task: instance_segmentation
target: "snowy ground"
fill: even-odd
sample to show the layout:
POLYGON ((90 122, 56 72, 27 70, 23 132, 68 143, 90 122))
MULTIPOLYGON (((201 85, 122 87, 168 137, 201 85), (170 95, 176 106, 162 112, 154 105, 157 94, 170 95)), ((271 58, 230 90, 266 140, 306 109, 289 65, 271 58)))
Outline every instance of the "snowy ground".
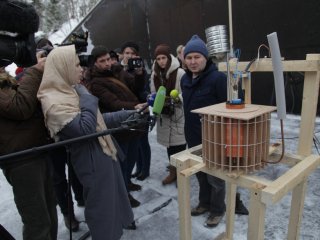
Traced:
MULTIPOLYGON (((156 143, 155 134, 155 129, 149 135, 152 152, 151 176, 141 183, 143 187, 142 191, 132 193, 142 203, 140 207, 134 209, 135 217, 137 224, 137 230, 133 231, 126 230, 123 235, 122 240, 147 240, 151 239, 158 240, 174 240, 179 239, 179 223, 177 193, 177 189, 175 184, 165 187, 161 185, 161 180, 167 175, 166 166, 168 162, 165 148, 156 143), (156 209, 164 203, 169 204, 159 210, 156 209)), ((308 179, 308 186, 301 225, 300 239, 307 240, 320 240, 320 168, 317 168, 308 179)), ((265 223, 265 239, 270 240, 277 239, 281 240, 286 239, 287 234, 288 218, 290 211, 291 194, 287 194, 279 203, 267 207, 265 223)), ((22 239, 21 234, 22 224, 18 213, 14 205, 12 192, 3 175, 0 173, 0 222, 17 240, 22 239)), ((192 217, 192 234, 194 240, 209 240, 213 239, 225 230, 225 216, 222 223, 213 229, 208 229, 203 226, 206 216, 192 217)), ((286 151, 296 153, 299 125, 299 117, 290 115, 284 123, 285 128, 286 146, 286 151)), ((248 223, 248 216, 235 216, 235 228, 234 239, 238 240, 242 240, 246 239, 248 223)), ((264 169, 259 174, 270 179, 275 179, 288 169, 286 166, 278 164, 264 169)), ((197 205, 198 187, 196 178, 192 175, 191 180, 191 206, 197 205)), ((275 120, 275 114, 272 121, 271 141, 277 141, 280 136, 279 131, 279 121, 275 120)), ((66 230, 60 213, 59 218, 59 240, 69 239, 69 232, 66 230)), ((73 239, 78 239, 88 230, 86 225, 83 221, 80 226, 80 231, 73 234, 73 239)), ((249 192, 244 189, 239 189, 243 200, 246 206, 248 206, 249 198, 249 192)), ((84 221, 83 212, 83 208, 76 207, 76 215, 79 220, 84 221)), ((320 139, 320 119, 317 119, 316 125, 315 136, 320 139)))

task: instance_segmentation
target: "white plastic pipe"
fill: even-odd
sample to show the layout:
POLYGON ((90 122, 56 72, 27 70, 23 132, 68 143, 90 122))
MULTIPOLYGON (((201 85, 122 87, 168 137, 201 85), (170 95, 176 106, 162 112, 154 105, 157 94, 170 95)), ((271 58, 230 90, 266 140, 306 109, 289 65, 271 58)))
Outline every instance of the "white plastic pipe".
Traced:
POLYGON ((276 31, 272 33, 268 35, 267 36, 269 45, 272 59, 273 70, 274 76, 274 80, 276 96, 277 110, 278 118, 282 120, 286 118, 286 103, 285 98, 284 83, 283 72, 283 68, 278 40, 276 31))

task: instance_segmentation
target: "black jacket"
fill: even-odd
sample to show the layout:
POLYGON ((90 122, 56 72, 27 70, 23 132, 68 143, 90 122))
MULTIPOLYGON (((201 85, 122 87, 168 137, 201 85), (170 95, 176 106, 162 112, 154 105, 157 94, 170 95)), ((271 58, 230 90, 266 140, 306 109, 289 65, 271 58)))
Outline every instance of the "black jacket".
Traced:
POLYGON ((201 144, 202 140, 201 135, 201 117, 197 114, 191 112, 192 110, 227 101, 227 79, 225 74, 218 71, 216 66, 210 61, 208 61, 206 66, 202 73, 196 78, 192 80, 192 73, 187 70, 185 75, 181 78, 181 85, 184 109, 185 119, 185 135, 187 143, 189 148, 197 145, 201 144))

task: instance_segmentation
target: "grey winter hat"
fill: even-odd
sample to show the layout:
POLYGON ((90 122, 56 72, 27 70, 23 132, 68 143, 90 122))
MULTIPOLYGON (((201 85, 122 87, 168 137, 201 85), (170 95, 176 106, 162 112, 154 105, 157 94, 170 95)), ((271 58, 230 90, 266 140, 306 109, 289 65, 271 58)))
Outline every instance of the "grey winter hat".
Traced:
POLYGON ((201 54, 206 58, 208 58, 208 51, 205 42, 197 35, 193 35, 192 37, 187 43, 184 50, 184 59, 189 53, 196 52, 201 54))

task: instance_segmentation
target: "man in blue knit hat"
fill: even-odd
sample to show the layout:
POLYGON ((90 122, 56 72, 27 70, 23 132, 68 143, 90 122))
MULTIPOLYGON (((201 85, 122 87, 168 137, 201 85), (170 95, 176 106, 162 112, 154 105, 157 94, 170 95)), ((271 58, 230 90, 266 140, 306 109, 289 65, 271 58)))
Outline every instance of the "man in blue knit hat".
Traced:
MULTIPOLYGON (((184 57, 187 68, 186 73, 181 80, 181 86, 183 99, 185 119, 185 136, 189 148, 196 146, 202 143, 201 128, 201 120, 199 115, 191 112, 192 110, 227 101, 227 79, 225 74, 218 71, 216 66, 208 57, 208 51, 205 43, 198 35, 194 35, 187 43, 184 50, 184 57)), ((209 216, 205 223, 207 227, 216 227, 222 219, 224 215, 226 207, 224 202, 225 196, 225 182, 220 179, 202 172, 196 174, 199 184, 199 205, 191 210, 191 216, 197 216, 209 211, 209 216)), ((237 193, 236 206, 236 213, 247 215, 248 212, 240 199, 240 195, 237 193)))

